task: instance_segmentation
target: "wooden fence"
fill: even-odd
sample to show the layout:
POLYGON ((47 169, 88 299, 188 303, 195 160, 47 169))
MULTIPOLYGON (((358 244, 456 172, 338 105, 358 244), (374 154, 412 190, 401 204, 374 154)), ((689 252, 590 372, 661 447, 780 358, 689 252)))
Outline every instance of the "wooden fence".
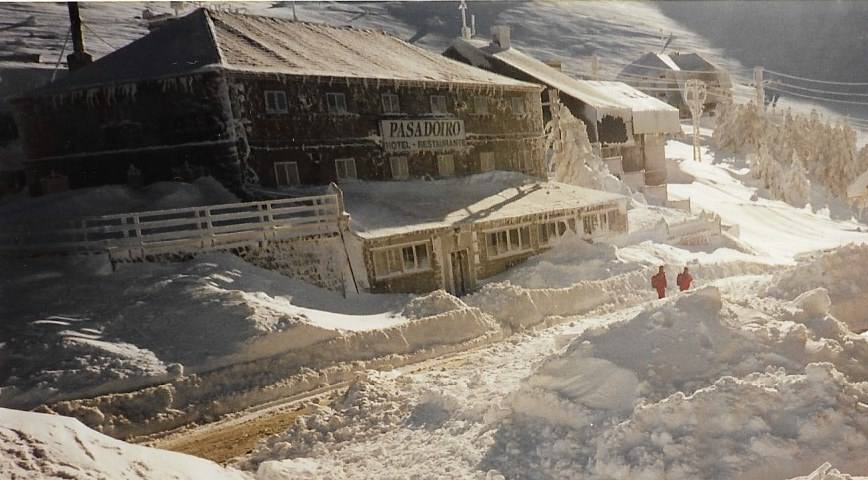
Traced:
POLYGON ((71 253, 87 253, 108 252, 115 259, 137 259, 149 255, 198 252, 260 245, 264 243, 314 235, 339 233, 339 223, 343 210, 340 194, 328 194, 317 196, 286 198, 276 200, 118 214, 82 218, 73 221, 0 225, 0 254, 71 253))

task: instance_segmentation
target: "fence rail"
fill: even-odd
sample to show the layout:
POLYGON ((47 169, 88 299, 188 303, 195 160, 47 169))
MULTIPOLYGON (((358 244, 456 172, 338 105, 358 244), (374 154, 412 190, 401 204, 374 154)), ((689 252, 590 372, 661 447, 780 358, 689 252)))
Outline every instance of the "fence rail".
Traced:
POLYGON ((180 253, 241 247, 311 235, 337 233, 343 208, 339 193, 316 196, 287 198, 269 201, 226 204, 87 217, 71 221, 38 223, 34 222, 12 225, 0 225, 0 254, 28 253, 71 253, 108 252, 115 257, 133 258, 166 253, 180 253))

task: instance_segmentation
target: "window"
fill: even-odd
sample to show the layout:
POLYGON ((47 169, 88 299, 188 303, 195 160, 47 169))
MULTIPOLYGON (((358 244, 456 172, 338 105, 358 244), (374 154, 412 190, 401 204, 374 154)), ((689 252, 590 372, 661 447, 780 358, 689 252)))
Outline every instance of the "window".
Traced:
POLYGON ((327 102, 328 112, 334 114, 342 114, 348 112, 345 94, 341 93, 327 93, 326 96, 327 102))
POLYGON ((584 233, 588 236, 600 233, 608 232, 615 221, 617 217, 617 211, 613 210, 608 211, 589 213, 582 216, 583 228, 584 233))
POLYGON ((439 155, 437 158, 438 175, 442 177, 449 177, 454 175, 454 160, 452 155, 439 155))
POLYGON ((554 222, 550 222, 538 225, 539 229, 539 241, 541 245, 547 245, 554 239, 563 236, 567 230, 567 225, 562 221, 558 221, 554 222))
POLYGON ((434 114, 447 114, 448 112, 447 106, 446 97, 441 95, 433 95, 430 97, 431 111, 434 114))
POLYGON ((343 158, 341 159, 336 159, 335 162, 337 180, 352 179, 358 178, 356 169, 355 160, 354 158, 343 158))
POLYGON ((511 108, 514 115, 524 115, 527 113, 526 106, 525 97, 513 97, 511 100, 511 108))
POLYGON ((530 226, 522 226, 493 232, 486 232, 486 236, 487 254, 489 258, 493 258, 507 256, 527 251, 531 249, 530 236, 530 226))
POLYGON ((488 101, 487 97, 480 96, 476 96, 474 99, 474 113, 479 115, 488 114, 489 108, 488 101))
POLYGON ((403 180, 409 178, 409 174, 408 163, 407 157, 392 157, 390 160, 392 176, 395 179, 403 180))
POLYGON ((266 111, 268 113, 287 113, 288 110, 286 93, 283 91, 265 91, 266 111))
POLYGON ((480 158, 480 168, 481 172, 487 172, 495 170, 495 165, 494 156, 493 152, 482 152, 479 154, 480 158))
POLYGON ((383 114, 396 114, 400 112, 399 96, 395 94, 389 93, 385 93, 381 95, 383 114))
POLYGON ((298 166, 297 162, 274 162, 275 178, 275 182, 277 186, 285 186, 300 185, 300 180, 298 166))
POLYGON ((374 250, 373 253, 375 276, 379 279, 415 273, 430 270, 431 268, 429 251, 427 243, 418 243, 396 247, 391 247, 374 250))

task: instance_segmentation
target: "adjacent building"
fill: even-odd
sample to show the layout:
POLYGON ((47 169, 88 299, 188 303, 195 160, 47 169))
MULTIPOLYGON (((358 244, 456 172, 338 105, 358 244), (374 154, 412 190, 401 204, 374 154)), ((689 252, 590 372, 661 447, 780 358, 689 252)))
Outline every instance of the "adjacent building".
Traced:
POLYGON ((683 116, 690 116, 690 110, 682 95, 686 81, 693 79, 703 81, 707 87, 707 95, 704 110, 711 111, 720 103, 732 97, 732 82, 728 72, 698 53, 677 53, 648 53, 623 68, 617 78, 637 88, 678 108, 683 116))
POLYGON ((491 73, 436 55, 381 31, 199 9, 184 17, 169 21, 142 38, 50 84, 15 99, 16 121, 22 134, 29 188, 40 194, 42 179, 65 177, 70 188, 125 182, 131 174, 148 182, 210 174, 237 192, 244 193, 246 184, 270 187, 286 187, 364 179, 446 178, 499 169, 542 176, 544 148, 540 86, 491 73))
POLYGON ((622 171, 640 180, 632 186, 665 184, 665 157, 664 150, 665 136, 681 132, 678 110, 621 82, 579 80, 553 67, 522 52, 511 45, 509 27, 495 26, 491 41, 474 38, 457 38, 443 54, 448 57, 494 72, 520 80, 538 83, 558 91, 558 97, 571 113, 585 123, 590 141, 598 145, 603 157, 609 159, 613 173, 620 175, 622 171))
POLYGON ((564 235, 578 235, 589 241, 606 241, 627 232, 627 198, 620 195, 537 179, 516 172, 493 172, 469 177, 434 181, 384 182, 359 182, 343 186, 346 208, 350 215, 352 233, 348 237, 350 257, 356 259, 352 271, 366 273, 355 277, 360 289, 375 292, 425 292, 442 288, 458 296, 475 289, 479 282, 550 248, 564 235))

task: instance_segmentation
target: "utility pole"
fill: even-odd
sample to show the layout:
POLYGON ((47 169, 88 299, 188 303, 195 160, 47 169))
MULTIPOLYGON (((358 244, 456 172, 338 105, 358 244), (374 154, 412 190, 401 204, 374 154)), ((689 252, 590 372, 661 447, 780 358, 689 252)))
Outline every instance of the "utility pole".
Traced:
POLYGON ((592 80, 599 80, 599 60, 598 55, 594 54, 591 59, 592 80))
POLYGON ((467 8, 466 2, 465 0, 461 0, 459 7, 461 14, 462 25, 461 28, 461 36, 463 39, 467 39, 471 38, 471 30, 467 24, 466 12, 467 8))
POLYGON ((754 81, 756 92, 756 99, 757 107, 763 112, 765 108, 765 97, 763 75, 764 68, 762 66, 754 67, 754 81))
POLYGON ((73 71, 92 63, 93 57, 85 51, 84 39, 82 29, 82 23, 80 15, 78 2, 68 2, 68 9, 70 21, 70 31, 73 43, 73 52, 67 58, 68 70, 73 71))
POLYGON ((293 17, 293 21, 298 21, 298 18, 296 12, 296 2, 293 0, 291 4, 292 13, 293 17))
POLYGON ((694 161, 701 162, 701 153, 699 137, 699 126, 704 105, 707 95, 707 91, 705 83, 699 80, 691 79, 685 83, 684 98, 691 112, 693 127, 693 151, 694 161))

